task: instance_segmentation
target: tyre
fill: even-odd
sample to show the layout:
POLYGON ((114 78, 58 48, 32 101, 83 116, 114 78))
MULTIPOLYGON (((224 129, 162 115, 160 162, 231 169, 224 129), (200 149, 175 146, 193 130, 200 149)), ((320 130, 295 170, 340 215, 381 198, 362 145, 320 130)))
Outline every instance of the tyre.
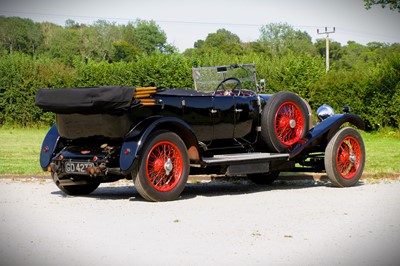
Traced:
POLYGON ((174 133, 163 131, 158 131, 152 134, 144 146, 139 163, 139 168, 134 182, 137 190, 140 195, 147 200, 152 201, 168 201, 177 199, 185 187, 189 173, 189 159, 186 147, 184 143, 180 137, 174 133))
POLYGON ((290 92, 285 91, 283 92, 279 92, 271 96, 262 112, 261 127, 261 137, 271 152, 285 152, 293 145, 303 138, 307 132, 309 121, 308 109, 302 98, 295 94, 290 92))
POLYGON ((279 171, 275 171, 275 172, 266 173, 256 174, 249 174, 247 175, 248 177, 253 183, 261 185, 269 185, 273 183, 279 176, 280 172, 279 171))
POLYGON ((60 184, 60 182, 55 179, 53 175, 52 174, 53 180, 58 188, 63 192, 69 195, 86 195, 91 193, 99 187, 100 183, 98 182, 91 182, 87 184, 81 185, 69 185, 67 186, 60 184))
POLYGON ((365 163, 365 148, 364 143, 360 134, 357 130, 349 127, 346 127, 339 130, 328 143, 325 152, 325 167, 328 177, 334 186, 343 187, 347 187, 355 185, 358 182, 362 175, 365 163))

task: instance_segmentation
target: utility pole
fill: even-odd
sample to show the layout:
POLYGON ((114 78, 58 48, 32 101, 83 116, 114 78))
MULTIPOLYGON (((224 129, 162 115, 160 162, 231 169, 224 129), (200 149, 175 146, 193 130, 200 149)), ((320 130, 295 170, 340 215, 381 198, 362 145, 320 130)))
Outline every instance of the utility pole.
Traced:
POLYGON ((331 33, 335 33, 335 28, 334 26, 332 31, 332 28, 329 32, 328 27, 325 27, 324 32, 320 32, 319 28, 318 30, 317 28, 317 34, 326 34, 326 73, 328 73, 329 69, 329 34, 331 33))

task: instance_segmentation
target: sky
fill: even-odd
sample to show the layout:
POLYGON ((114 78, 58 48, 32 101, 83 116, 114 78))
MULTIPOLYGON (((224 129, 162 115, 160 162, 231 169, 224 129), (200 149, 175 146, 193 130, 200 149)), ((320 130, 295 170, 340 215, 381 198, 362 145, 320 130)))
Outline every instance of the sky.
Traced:
POLYGON ((297 30, 305 31, 312 37, 314 42, 318 38, 325 38, 325 34, 317 34, 317 29, 324 32, 326 27, 331 32, 335 26, 335 32, 329 35, 330 39, 346 45, 348 41, 355 41, 364 45, 370 42, 400 43, 400 13, 387 8, 383 9, 378 5, 369 10, 365 10, 363 0, 304 0, 300 1, 284 0, 199 0, 195 1, 187 0, 89 0, 0 0, 0 16, 15 16, 32 19, 37 22, 47 21, 64 26, 67 19, 72 19, 79 23, 91 24, 100 19, 119 24, 126 24, 137 19, 154 20, 166 34, 169 43, 177 47, 180 52, 193 47, 194 42, 200 39, 205 39, 209 33, 215 32, 219 29, 224 28, 239 36, 242 42, 256 41, 260 36, 260 26, 272 23, 287 23, 297 30))

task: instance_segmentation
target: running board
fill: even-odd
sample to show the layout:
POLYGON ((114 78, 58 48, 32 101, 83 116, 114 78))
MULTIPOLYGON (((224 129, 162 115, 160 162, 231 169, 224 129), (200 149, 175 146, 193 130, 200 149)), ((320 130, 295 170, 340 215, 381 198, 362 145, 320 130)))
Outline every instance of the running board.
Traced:
POLYGON ((271 161, 280 161, 284 164, 288 161, 289 157, 289 153, 241 153, 237 154, 226 154, 216 155, 212 157, 203 158, 203 163, 207 166, 224 166, 220 169, 224 169, 225 174, 229 176, 254 174, 267 173, 272 172, 271 165, 271 161))
POLYGON ((207 157, 203 158, 204 165, 232 165, 236 164, 261 163, 265 163, 271 161, 278 160, 282 160, 284 161, 289 159, 289 153, 238 153, 234 154, 226 154, 216 155, 212 157, 207 157))

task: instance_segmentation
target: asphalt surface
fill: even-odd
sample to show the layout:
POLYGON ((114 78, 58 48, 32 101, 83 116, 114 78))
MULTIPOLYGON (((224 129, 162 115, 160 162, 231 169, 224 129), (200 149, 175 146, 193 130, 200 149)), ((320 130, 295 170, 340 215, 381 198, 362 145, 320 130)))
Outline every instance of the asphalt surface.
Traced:
POLYGON ((278 181, 275 185, 263 187, 241 180, 227 182, 211 181, 188 184, 180 199, 172 202, 154 203, 143 201, 129 181, 101 185, 91 196, 73 197, 61 193, 49 179, 0 179, 0 265, 10 266, 17 265, 400 265, 400 181, 388 181, 377 184, 362 184, 349 188, 333 188, 328 182, 316 183, 312 180, 294 181, 278 181))

